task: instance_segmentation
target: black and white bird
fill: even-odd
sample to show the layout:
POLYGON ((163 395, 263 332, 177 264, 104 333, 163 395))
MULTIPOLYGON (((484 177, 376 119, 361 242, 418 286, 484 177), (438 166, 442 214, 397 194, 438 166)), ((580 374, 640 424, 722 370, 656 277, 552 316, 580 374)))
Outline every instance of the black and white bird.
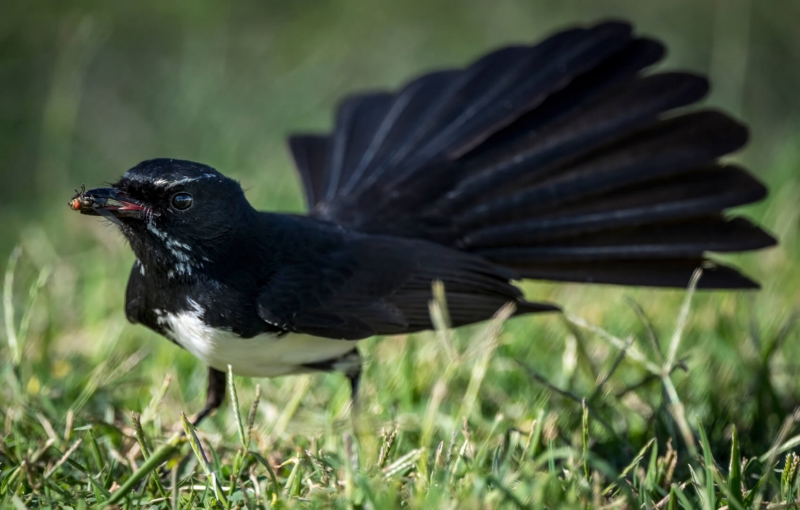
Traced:
POLYGON ((751 279, 710 259, 707 253, 755 250, 775 244, 775 239, 745 219, 727 214, 729 208, 762 200, 768 191, 742 167, 721 163, 718 159, 744 146, 748 129, 719 110, 686 108, 707 95, 707 79, 689 72, 645 72, 665 54, 660 42, 633 34, 629 24, 608 21, 592 27, 566 29, 533 46, 510 46, 486 55, 465 68, 423 74, 396 91, 356 95, 341 102, 332 133, 292 136, 288 142, 301 178, 309 211, 307 215, 259 212, 249 204, 239 184, 204 164, 170 159, 148 160, 130 169, 113 186, 80 193, 69 204, 84 213, 105 216, 117 223, 136 255, 126 294, 126 317, 169 338, 209 366, 208 398, 195 423, 222 404, 227 366, 242 376, 271 377, 313 371, 343 371, 357 391, 361 364, 356 343, 371 336, 411 333, 431 328, 429 305, 432 281, 443 281, 453 327, 484 321, 510 301, 518 314, 558 311, 557 305, 527 301, 513 282, 526 279, 684 288, 696 268, 704 267, 700 288, 739 289, 758 287, 751 279))

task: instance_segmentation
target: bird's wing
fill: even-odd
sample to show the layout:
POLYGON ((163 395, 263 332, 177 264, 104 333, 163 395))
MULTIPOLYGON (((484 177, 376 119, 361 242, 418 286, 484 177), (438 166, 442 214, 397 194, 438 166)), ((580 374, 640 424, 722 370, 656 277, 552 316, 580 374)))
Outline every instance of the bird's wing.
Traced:
POLYGON ((519 290, 508 281, 514 274, 474 256, 421 241, 373 236, 360 236, 331 249, 321 250, 319 246, 307 246, 292 254, 295 263, 282 263, 258 297, 258 312, 262 320, 285 331, 338 339, 360 339, 375 335, 401 334, 432 328, 428 307, 432 294, 431 285, 434 280, 443 281, 453 327, 481 321, 489 318, 508 302, 515 302, 519 313, 557 310, 553 305, 525 302, 519 290))
POLYGON ((684 111, 708 92, 707 79, 687 72, 645 73, 645 69, 662 58, 665 49, 659 42, 635 36, 627 23, 607 22, 592 27, 564 30, 533 46, 508 47, 485 56, 466 68, 432 73, 412 81, 396 93, 377 93, 352 97, 341 103, 332 134, 291 138, 290 145, 305 185, 311 216, 367 233, 423 239, 478 254, 527 278, 616 284, 685 287, 697 266, 706 267, 700 288, 752 288, 758 285, 735 270, 709 261, 708 253, 757 250, 775 244, 775 239, 747 220, 730 216, 730 208, 762 200, 767 189, 746 170, 718 160, 746 145, 748 128, 723 113, 714 110, 684 111))

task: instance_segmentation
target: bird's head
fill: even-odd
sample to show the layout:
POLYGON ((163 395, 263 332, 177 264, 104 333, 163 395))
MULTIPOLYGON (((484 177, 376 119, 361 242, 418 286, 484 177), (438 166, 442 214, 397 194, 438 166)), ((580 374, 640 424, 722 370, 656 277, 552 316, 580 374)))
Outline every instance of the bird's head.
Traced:
POLYGON ((190 276, 229 248, 236 231, 242 224, 242 220, 252 209, 247 201, 239 184, 208 166, 193 162, 169 159, 156 159, 143 162, 127 171, 118 181, 109 187, 79 192, 70 202, 70 207, 84 214, 103 216, 117 224, 130 243, 137 257, 147 270, 162 271, 171 277, 190 276))

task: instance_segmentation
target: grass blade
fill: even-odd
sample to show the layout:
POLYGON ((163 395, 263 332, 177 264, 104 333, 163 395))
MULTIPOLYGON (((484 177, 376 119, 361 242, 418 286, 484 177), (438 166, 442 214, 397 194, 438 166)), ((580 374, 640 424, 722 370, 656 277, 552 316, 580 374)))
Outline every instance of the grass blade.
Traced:
POLYGON ((245 429, 239 407, 239 401, 238 396, 234 382, 234 379, 231 365, 228 365, 228 377, 227 375, 228 388, 230 395, 232 408, 233 408, 234 415, 241 444, 243 450, 247 450, 248 446, 247 441, 248 437, 245 432, 245 429))
POLYGON ((703 451, 704 463, 705 490, 708 507, 712 509, 716 508, 716 496, 714 482, 714 475, 715 463, 712 455, 709 441, 704 428, 703 429, 702 424, 698 424, 698 430, 703 451))
POLYGON ((133 489, 146 477, 153 472, 164 462, 176 452, 187 438, 178 432, 170 438, 167 443, 158 448, 111 496, 104 504, 106 506, 116 504, 123 500, 129 492, 133 489))
POLYGON ((731 458, 730 460, 728 484, 728 497, 740 505, 743 505, 742 482, 742 476, 741 455, 740 451, 738 434, 735 424, 732 428, 731 458))
POLYGON ((587 482, 590 480, 589 459, 588 443, 589 435, 589 414, 585 398, 582 403, 582 409, 583 413, 582 422, 583 423, 582 430, 582 439, 583 459, 584 475, 587 482))
POLYGON ((702 275, 702 269, 698 268, 694 272, 690 280, 687 290, 680 312, 675 330, 669 344, 669 350, 665 366, 664 372, 669 373, 676 360, 677 352, 683 336, 688 320, 692 299, 697 288, 697 285, 702 275))
POLYGON ((186 435, 194 453, 203 468, 207 478, 211 485, 217 499, 226 509, 230 509, 230 504, 221 487, 216 473, 213 469, 204 451, 196 434, 194 426, 188 420, 184 412, 181 412, 181 421, 186 435))
POLYGON ((7 339, 12 356, 13 366, 18 367, 21 360, 21 350, 15 328, 14 319, 15 310, 13 300, 13 291, 14 275, 17 263, 21 254, 21 249, 18 245, 12 252, 7 263, 4 280, 3 296, 5 328, 7 339))

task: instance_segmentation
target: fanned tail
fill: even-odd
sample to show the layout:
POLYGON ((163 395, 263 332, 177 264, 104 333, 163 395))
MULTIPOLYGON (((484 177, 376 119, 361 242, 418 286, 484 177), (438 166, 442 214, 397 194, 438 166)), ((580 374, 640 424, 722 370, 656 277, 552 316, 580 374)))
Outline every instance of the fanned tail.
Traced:
POLYGON ((701 288, 750 288, 758 285, 737 271, 710 261, 707 253, 755 250, 776 244, 774 239, 755 224, 727 213, 730 208, 759 201, 766 196, 766 188, 743 168, 721 163, 718 159, 745 146, 748 136, 746 126, 715 110, 684 111, 708 93, 706 78, 682 71, 644 75, 643 70, 663 57, 663 45, 650 39, 635 37, 626 23, 608 22, 587 29, 577 28, 563 31, 534 46, 512 46, 487 55, 465 69, 435 72, 414 80, 397 93, 377 93, 353 97, 340 105, 334 134, 294 136, 290 142, 313 215, 368 233, 420 238, 478 254, 525 277, 551 280, 673 287, 684 287, 697 266, 706 269, 701 288))

